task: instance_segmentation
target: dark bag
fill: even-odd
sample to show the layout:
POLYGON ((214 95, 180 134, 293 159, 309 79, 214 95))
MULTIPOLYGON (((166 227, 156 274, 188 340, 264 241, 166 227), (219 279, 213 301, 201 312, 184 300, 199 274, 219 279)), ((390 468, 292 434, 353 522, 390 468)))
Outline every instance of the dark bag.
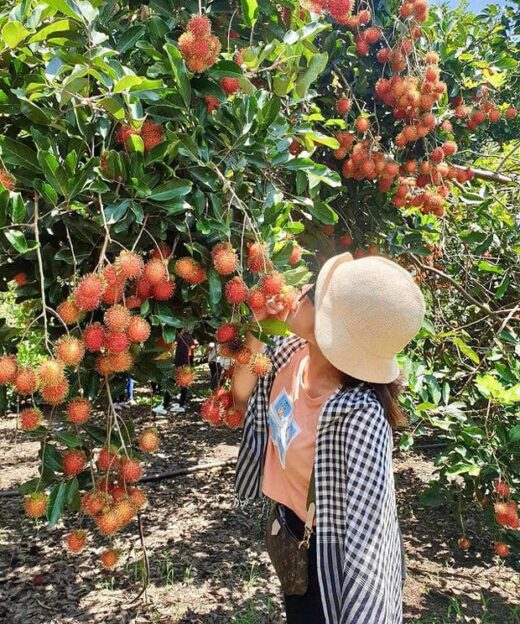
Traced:
POLYGON ((282 509, 276 502, 273 507, 267 524, 266 537, 267 550, 274 568, 279 578, 283 592, 287 595, 305 595, 308 585, 308 550, 313 529, 313 522, 315 514, 315 487, 313 470, 311 478, 307 500, 307 515, 304 532, 303 539, 298 539, 288 526, 282 509))

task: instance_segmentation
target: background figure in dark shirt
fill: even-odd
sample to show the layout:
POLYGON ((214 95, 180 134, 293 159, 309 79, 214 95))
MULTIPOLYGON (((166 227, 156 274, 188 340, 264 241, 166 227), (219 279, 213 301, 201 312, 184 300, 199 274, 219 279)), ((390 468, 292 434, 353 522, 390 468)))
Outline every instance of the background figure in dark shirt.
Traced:
MULTIPOLYGON (((193 366, 194 360, 194 350, 197 343, 191 333, 186 330, 182 329, 177 332, 176 351, 175 349, 174 363, 176 367, 187 366, 185 365, 193 366)), ((179 404, 172 407, 170 411, 184 412, 187 396, 188 388, 181 388, 179 404)))

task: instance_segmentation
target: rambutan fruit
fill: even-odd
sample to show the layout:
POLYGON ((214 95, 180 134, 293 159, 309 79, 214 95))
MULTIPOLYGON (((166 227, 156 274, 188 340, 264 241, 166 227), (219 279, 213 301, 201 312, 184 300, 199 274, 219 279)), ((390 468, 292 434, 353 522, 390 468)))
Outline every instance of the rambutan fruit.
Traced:
POLYGON ((262 377, 269 374, 272 369, 272 363, 270 359, 262 353, 257 353, 252 356, 250 360, 248 365, 249 369, 252 373, 258 377, 262 377))
POLYGON ((511 120, 515 118, 517 116, 518 112, 516 108, 512 106, 510 106, 504 111, 504 116, 506 120, 511 120))
POLYGON ((83 451, 75 450, 71 450, 64 453, 62 460, 63 460, 63 470, 65 477, 73 476, 81 472, 85 468, 86 462, 86 456, 83 451))
POLYGON ((211 32, 211 23, 209 19, 206 15, 202 15, 193 15, 187 23, 186 30, 191 33, 196 37, 201 38, 207 37, 211 32))
POLYGON ((236 326, 230 323, 227 323, 222 325, 217 329, 216 334, 216 339, 218 343, 226 343, 231 342, 237 338, 238 332, 236 326))
POLYGON ((458 546, 461 550, 465 551, 469 549, 471 545, 471 541, 467 538, 466 537, 462 537, 458 539, 458 546))
POLYGON ((68 534, 65 539, 68 550, 72 553, 77 553, 81 552, 84 548, 86 544, 87 539, 87 535, 86 531, 82 530, 75 530, 68 534))
POLYGON ((143 302, 142 299, 134 295, 131 295, 125 299, 125 307, 130 310, 140 308, 143 302))
POLYGON ((19 416, 20 420, 20 427, 25 431, 31 431, 37 428, 41 424, 43 416, 41 411, 37 408, 31 407, 25 409, 21 411, 19 416))
POLYGON ((382 34, 380 28, 376 27, 368 27, 364 32, 364 36, 367 43, 371 45, 377 43, 381 40, 382 34))
POLYGON ((105 447, 100 450, 97 461, 97 465, 100 470, 107 472, 111 470, 116 470, 119 465, 119 458, 118 453, 116 447, 105 447))
POLYGON ((178 386, 183 387, 188 387, 192 385, 195 379, 195 371, 191 366, 186 365, 177 368, 175 372, 175 381, 178 386))
POLYGON ((103 376, 107 377, 113 374, 114 372, 112 364, 112 359, 110 354, 100 354, 96 359, 95 364, 95 368, 98 373, 103 376))
POLYGON ((157 429, 152 427, 146 429, 140 434, 139 439, 139 448, 144 452, 152 452, 156 451, 159 447, 160 440, 157 431, 157 429))
POLYGON ((174 296, 175 292, 175 282, 173 277, 169 276, 168 279, 163 280, 153 286, 153 290, 152 293, 154 298, 159 301, 165 301, 169 300, 174 296))
POLYGON ((268 271, 271 267, 271 263, 268 256, 268 252, 265 244, 257 242, 254 242, 249 246, 248 251, 247 265, 250 272, 254 273, 258 273, 262 271, 268 271))
POLYGON ((207 276, 204 268, 200 266, 199 266, 192 276, 188 279, 187 280, 189 284, 193 285, 197 285, 201 283, 207 279, 207 276))
POLYGON ((445 156, 449 156, 453 155, 457 152, 458 148, 457 142, 453 141, 445 141, 443 145, 442 144, 442 149, 445 155, 445 156))
POLYGON ((96 525, 98 529, 102 534, 107 535, 112 535, 118 531, 120 527, 119 519, 118 515, 113 508, 108 509, 110 510, 104 512, 97 515, 95 519, 96 525))
POLYGON ((91 412, 92 406, 89 400, 85 399, 81 397, 77 397, 69 402, 67 406, 67 417, 69 421, 77 425, 81 425, 85 423, 89 418, 91 412))
POLYGON ((117 501, 114 506, 113 509, 118 518, 119 525, 121 528, 128 524, 135 516, 137 512, 136 508, 128 497, 126 497, 117 501))
POLYGON ((498 480, 494 482, 494 492, 499 496, 505 498, 509 496, 511 492, 511 490, 509 486, 506 482, 498 480))
MULTIPOLYGON (((145 265, 143 273, 143 278, 147 281, 153 286, 167 279, 168 275, 167 270, 166 261, 159 259, 150 259, 145 265)), ((142 296, 140 292, 138 290, 138 295, 142 296)))
POLYGON ((92 491, 84 494, 81 500, 81 510, 87 515, 93 517, 102 512, 105 507, 110 503, 110 496, 107 492, 97 491, 92 491))
POLYGON ((337 100, 336 105, 336 109, 339 115, 345 115, 350 111, 352 103, 350 99, 346 96, 342 96, 337 100))
POLYGON ((362 26, 367 24, 371 21, 372 17, 371 15, 371 11, 367 9, 364 9, 360 11, 359 10, 358 15, 359 22, 362 26))
POLYGON ((117 565, 120 555, 119 550, 115 549, 107 549, 101 553, 100 557, 100 561, 103 568, 108 570, 112 569, 117 565))
POLYGON ((110 354, 119 354, 127 350, 130 346, 130 340, 127 334, 123 332, 113 332, 109 331, 106 335, 106 348, 110 354))
POLYGON ((86 327, 83 333, 83 341, 88 351, 93 352, 101 351, 106 345, 106 333, 104 328, 98 321, 86 327))
POLYGON ((223 412, 222 407, 219 401, 215 397, 211 396, 202 403, 201 410, 201 417, 212 425, 217 426, 221 424, 222 420, 223 412))
POLYGON ((128 488, 128 495, 130 499, 134 505, 137 509, 141 509, 145 506, 147 502, 147 498, 145 493, 140 489, 136 487, 128 488))
POLYGON ((200 268, 200 266, 193 258, 189 257, 182 257, 175 262, 174 269, 176 274, 190 283, 192 282, 200 268))
POLYGON ((121 305, 115 305, 106 310, 104 317, 104 322, 108 329, 112 332, 118 333, 126 331, 130 323, 131 315, 128 309, 121 305))
POLYGON ((128 125, 124 124, 119 127, 115 135, 115 139, 116 143, 120 144, 126 147, 126 143, 130 136, 137 134, 137 131, 128 125))
POLYGON ((495 542, 495 546, 494 550, 495 554, 501 557, 505 557, 509 555, 510 553, 510 546, 503 542, 495 542))
POLYGON ((206 105, 208 114, 210 114, 216 110, 220 107, 220 102, 216 97, 210 96, 204 96, 204 101, 206 105))
POLYGON ((301 246, 297 243, 294 243, 290 258, 289 257, 288 264, 292 266, 295 265, 300 262, 302 255, 302 250, 301 246))
POLYGON ((147 279, 142 278, 137 281, 135 286, 136 294, 140 299, 145 300, 152 297, 153 293, 153 284, 147 279))
POLYGON ((12 191, 15 187, 16 180, 6 169, 0 168, 0 184, 8 191, 12 191))
POLYGON ((143 123, 140 131, 140 135, 143 141, 145 153, 149 151, 162 142, 164 137, 164 131, 162 126, 151 121, 152 120, 148 120, 143 123))
POLYGON ((63 322, 67 325, 71 325, 76 323, 80 320, 82 316, 82 312, 76 305, 72 299, 68 299, 57 306, 57 312, 63 322))
POLYGON ((251 310, 256 311, 263 309, 266 305, 266 298, 262 290, 257 286, 255 286, 250 290, 247 302, 248 305, 251 310))
POLYGON ((53 405, 57 405, 62 403, 65 401, 69 391, 69 384, 66 378, 64 378, 57 384, 52 386, 48 385, 42 387, 40 391, 42 397, 47 404, 53 405))
POLYGON ((109 355, 110 360, 110 364, 113 372, 117 373, 121 373, 129 371, 133 367, 134 363, 134 359, 132 355, 129 351, 125 351, 116 354, 114 353, 109 355))
POLYGON ((141 465, 137 460, 130 458, 123 458, 120 462, 118 470, 118 475, 120 480, 125 483, 132 483, 137 482, 141 478, 142 474, 142 469, 141 465))
POLYGON ((115 264, 117 271, 124 279, 128 279, 130 280, 139 278, 142 274, 144 269, 144 263, 142 257, 136 253, 128 250, 123 250, 116 259, 115 264))
POLYGON ((132 316, 127 331, 127 335, 132 342, 141 344, 147 341, 149 337, 151 332, 151 328, 149 323, 143 318, 139 316, 132 316))
POLYGON ((27 274, 23 272, 19 272, 13 276, 12 280, 16 285, 19 288, 25 286, 27 282, 27 274))
POLYGON ((232 273, 236 270, 238 263, 238 258, 236 253, 229 243, 220 243, 213 248, 212 253, 213 264, 218 273, 222 275, 228 275, 232 273))
POLYGON ((99 275, 91 273, 82 277, 73 295, 74 299, 74 302, 79 309, 85 311, 91 311, 97 308, 101 304, 103 295, 107 285, 106 281, 99 275))
POLYGON ((35 393, 38 387, 38 381, 36 373, 33 369, 27 367, 23 367, 17 369, 13 382, 14 389, 21 395, 29 395, 35 393))
POLYGON ((150 252, 151 259, 160 259, 165 260, 169 258, 172 253, 172 249, 166 242, 162 241, 150 252))
POLYGON ((233 429, 238 428, 243 424, 244 418, 244 412, 241 411, 234 408, 230 408, 225 411, 224 416, 224 421, 227 426, 233 429))
POLYGON ((83 359, 85 352, 85 346, 82 340, 72 336, 64 336, 57 341, 55 352, 57 358, 67 366, 77 366, 83 359))
POLYGON ((364 117, 360 116, 361 117, 357 117, 354 123, 355 128, 358 132, 363 133, 367 132, 370 128, 370 123, 368 119, 364 117))
POLYGON ((283 275, 276 271, 274 271, 263 276, 260 282, 259 286, 265 296, 267 297, 278 294, 285 285, 285 279, 283 275))
POLYGON ((226 283, 224 291, 227 302, 231 304, 236 305, 243 303, 247 300, 248 296, 248 289, 245 283, 239 276, 233 278, 226 283))
POLYGON ((17 370, 17 364, 14 356, 9 355, 5 356, 0 356, 0 385, 6 385, 12 382, 15 378, 17 370))
POLYGON ((47 510, 48 501, 48 497, 45 493, 41 492, 34 492, 24 498, 24 509, 26 514, 31 517, 36 518, 43 516, 47 510))
POLYGON ((221 79, 220 83, 223 90, 227 95, 231 95, 235 93, 239 90, 239 82, 237 78, 229 77, 225 77, 221 79))
POLYGON ((220 387, 215 391, 213 395, 220 403, 223 409, 229 409, 233 404, 233 396, 230 390, 226 390, 225 388, 220 387))
POLYGON ((49 359, 40 363, 37 369, 37 375, 40 383, 43 387, 50 386, 55 386, 64 380, 64 364, 62 361, 55 359, 49 359))

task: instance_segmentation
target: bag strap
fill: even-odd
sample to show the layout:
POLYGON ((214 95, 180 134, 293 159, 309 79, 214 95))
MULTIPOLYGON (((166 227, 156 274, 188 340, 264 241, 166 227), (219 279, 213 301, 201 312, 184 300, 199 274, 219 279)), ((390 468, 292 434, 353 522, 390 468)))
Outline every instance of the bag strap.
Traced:
POLYGON ((310 544, 310 539, 313 532, 313 523, 316 511, 315 480, 315 471, 313 465, 309 486, 307 498, 307 514, 306 518, 303 538, 299 545, 300 548, 304 547, 308 549, 310 544))

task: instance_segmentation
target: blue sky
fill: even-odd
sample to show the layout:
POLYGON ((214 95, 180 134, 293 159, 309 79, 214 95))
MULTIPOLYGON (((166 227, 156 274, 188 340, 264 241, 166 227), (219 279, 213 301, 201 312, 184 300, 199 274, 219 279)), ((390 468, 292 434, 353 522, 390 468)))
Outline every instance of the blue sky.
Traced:
MULTIPOLYGON (((476 13, 478 13, 482 9, 489 4, 495 4, 500 6, 504 6, 506 4, 506 0, 469 0, 468 3, 470 9, 476 13)), ((457 6, 461 3, 457 0, 448 0, 448 3, 452 8, 457 6)), ((431 0, 432 4, 442 4, 444 0, 431 0)))

